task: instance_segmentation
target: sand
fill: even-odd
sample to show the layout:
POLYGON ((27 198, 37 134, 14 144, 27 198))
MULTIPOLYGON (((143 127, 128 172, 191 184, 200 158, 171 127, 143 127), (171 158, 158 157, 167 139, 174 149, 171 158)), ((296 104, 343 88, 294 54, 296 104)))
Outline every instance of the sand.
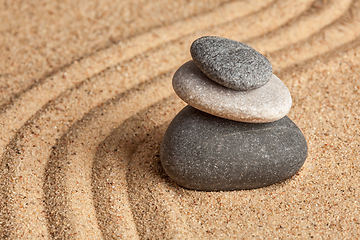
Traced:
POLYGON ((360 0, 238 1, 219 0, 129 1, 65 1, 0 1, 0 237, 7 239, 266 239, 360 239, 360 13, 360 0), (203 192, 184 189, 170 180, 161 168, 159 150, 162 137, 169 123, 185 105, 175 94, 171 86, 172 76, 178 67, 190 59, 189 49, 193 40, 204 35, 217 35, 245 42, 267 56, 273 66, 275 74, 280 77, 290 90, 294 103, 288 115, 302 130, 308 142, 309 150, 306 162, 298 173, 286 181, 260 189, 224 192, 203 192))

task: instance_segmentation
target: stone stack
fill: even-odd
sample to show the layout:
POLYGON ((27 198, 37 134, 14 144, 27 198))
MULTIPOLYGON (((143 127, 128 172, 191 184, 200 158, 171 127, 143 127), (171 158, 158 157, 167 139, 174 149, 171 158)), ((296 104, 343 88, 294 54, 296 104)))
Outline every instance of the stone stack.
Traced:
POLYGON ((180 98, 189 104, 171 122, 164 136, 161 146, 161 163, 166 172, 177 184, 190 189, 211 191, 249 189, 263 187, 287 179, 296 173, 304 163, 307 156, 307 143, 301 131, 286 115, 290 110, 292 102, 290 92, 284 83, 277 77, 273 73, 271 64, 266 57, 247 45, 233 40, 218 37, 208 36, 197 39, 192 45, 190 50, 193 60, 186 63, 178 69, 173 78, 173 88, 180 98))

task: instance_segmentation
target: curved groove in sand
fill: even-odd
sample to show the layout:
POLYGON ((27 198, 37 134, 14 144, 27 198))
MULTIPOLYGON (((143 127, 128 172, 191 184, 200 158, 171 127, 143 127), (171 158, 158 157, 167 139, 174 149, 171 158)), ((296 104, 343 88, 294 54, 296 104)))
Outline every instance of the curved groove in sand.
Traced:
MULTIPOLYGON (((217 26, 216 35, 233 39, 243 42, 245 42, 249 39, 255 38, 275 30, 287 23, 289 21, 296 18, 308 10, 315 1, 316 0, 301 0, 296 2, 292 1, 278 1, 262 11, 245 17, 236 19, 230 23, 222 24, 221 26, 217 26)), ((201 33, 201 35, 212 35, 207 30, 201 33)))
MULTIPOLYGON (((52 232, 58 230, 57 234, 68 232, 74 234, 82 240, 89 234, 97 239, 101 239, 102 235, 98 225, 93 200, 91 174, 92 162, 98 148, 99 143, 103 142, 110 133, 120 124, 139 111, 162 99, 167 97, 173 93, 170 82, 170 74, 166 74, 149 82, 128 90, 127 92, 114 99, 110 100, 102 106, 93 110, 75 124, 69 130, 61 139, 59 149, 52 154, 59 157, 52 158, 47 165, 45 172, 50 173, 45 182, 49 184, 44 187, 44 190, 48 206, 59 206, 63 203, 62 207, 56 208, 57 213, 50 218, 52 232), (67 231, 62 224, 56 224, 59 219, 67 219, 72 227, 71 231, 67 231), (53 188, 56 186, 62 186, 62 191, 53 188)), ((136 232, 132 222, 128 222, 126 228, 132 229, 124 234, 134 237, 136 232)), ((48 212, 55 211, 49 207, 48 212)), ((124 206, 125 211, 127 211, 128 206, 124 206)), ((121 204, 113 202, 114 205, 121 204)), ((68 237, 59 235, 63 238, 68 237)))
POLYGON ((169 180, 160 163, 159 152, 159 147, 162 139, 161 138, 166 127, 155 124, 152 129, 147 135, 142 143, 139 143, 138 148, 129 157, 127 180, 129 188, 130 204, 136 220, 138 232, 143 239, 153 239, 157 238, 168 239, 184 239, 183 233, 187 233, 187 239, 197 239, 198 235, 190 231, 189 221, 186 215, 181 213, 180 195, 183 190, 179 190, 178 185, 169 180), (140 181, 143 177, 147 180, 145 184, 140 181))
POLYGON ((0 136, 0 156, 2 156, 4 150, 4 146, 13 138, 17 130, 28 121, 30 117, 42 108, 47 103, 58 96, 67 89, 74 87, 85 79, 95 75, 103 71, 107 68, 147 51, 160 45, 177 39, 183 36, 207 27, 214 26, 212 18, 218 18, 217 25, 252 13, 261 9, 271 3, 274 0, 267 0, 257 4, 247 4, 244 2, 231 2, 222 6, 207 14, 196 16, 190 20, 186 19, 175 23, 169 26, 162 27, 155 29, 112 46, 104 50, 100 51, 69 66, 66 70, 59 72, 52 76, 47 78, 40 84, 19 96, 12 104, 4 109, 0 116, 0 126, 3 130, 0 136), (18 111, 22 111, 22 117, 17 116, 18 111))
POLYGON ((323 28, 339 19, 343 15, 347 12, 352 3, 352 0, 345 0, 341 1, 330 1, 325 3, 325 5, 320 8, 317 8, 316 5, 300 16, 292 21, 290 21, 284 26, 280 28, 273 32, 271 32, 253 40, 250 39, 247 43, 260 52, 265 54, 276 51, 282 48, 285 48, 290 45, 308 38, 323 28), (264 40, 266 40, 266 44, 264 44, 264 40), (306 28, 306 31, 302 30, 306 28))
MULTIPOLYGON (((100 228, 108 222, 98 222, 96 215, 103 213, 99 202, 92 202, 91 181, 93 186, 100 186, 93 181, 101 176, 91 175, 91 161, 102 155, 96 148, 100 142, 108 143, 107 138, 121 122, 154 103, 172 94, 169 82, 154 101, 149 103, 139 91, 148 96, 159 87, 155 83, 145 84, 146 89, 137 90, 136 86, 149 79, 175 68, 178 62, 184 62, 188 56, 187 47, 178 40, 182 35, 172 38, 166 31, 159 34, 154 30, 139 37, 138 42, 132 39, 125 43, 121 43, 107 50, 100 52, 69 67, 66 74, 60 73, 46 80, 44 84, 25 93, 9 108, 4 112, 0 119, 0 127, 6 131, 1 134, 0 151, 5 151, 1 160, 2 178, 0 207, 6 206, 9 215, 0 217, 2 228, 8 227, 6 234, 11 230, 35 237, 42 236, 46 238, 58 236, 54 226, 58 226, 55 214, 62 217, 61 227, 70 239, 72 233, 80 237, 89 232, 100 238, 109 233, 100 228), (112 85, 111 89, 118 89, 122 92, 128 92, 132 97, 122 103, 119 98, 115 101, 108 100, 119 95, 114 92, 101 93, 102 88, 107 89, 112 85), (128 66, 123 63, 119 66, 94 76, 108 67, 145 52, 148 56, 139 56, 128 66), (44 194, 48 199, 66 192, 63 203, 48 201, 46 208, 42 202, 44 194), (149 76, 138 76, 136 70, 144 67, 150 70, 149 76), (14 117, 19 118, 19 111, 24 112, 23 119, 19 119, 12 129, 8 127, 14 117), (89 96, 78 99, 78 91, 85 91, 89 96), (29 233, 30 225, 38 225, 37 232, 29 233), (54 219, 50 227, 46 225, 46 216, 54 219), (20 189, 28 189, 28 195, 19 195, 20 189), (86 215, 83 209, 78 209, 76 204, 81 204, 90 214, 86 215), (112 104, 101 106, 94 110, 90 110, 108 101, 112 104), (121 106, 130 109, 130 112, 123 112, 121 106), (39 149, 39 145, 47 145, 47 149, 39 149), (174 51, 173 56, 168 56, 169 49, 174 51), (67 86, 56 85, 60 80, 67 86), (29 187, 27 181, 37 184, 29 187), (91 69, 92 65, 101 66, 96 69, 91 69), (62 185, 56 186, 58 181, 64 181, 62 185), (40 99, 46 92, 48 98, 40 99), (155 40, 148 47, 149 39, 155 40), (94 126, 105 126, 106 128, 99 129, 94 126), (55 100, 44 106, 51 98, 55 100), (82 146, 82 141, 91 145, 82 146), (63 208, 64 213, 55 212, 63 208), (114 81, 120 77, 124 81, 114 81), (126 52, 127 46, 133 48, 126 52), (117 120, 109 122, 110 117, 117 120), (46 167, 49 171, 47 176, 45 173, 46 167), (131 53, 135 49, 140 49, 135 53, 131 53), (82 121, 88 121, 84 127, 82 121), (20 223, 14 220, 20 218, 20 223), (84 228, 80 223, 86 223, 84 228), (91 78, 83 82, 86 77, 91 78), (16 132, 20 127, 22 131, 16 132), (80 198, 87 195, 86 199, 80 198), (170 38, 175 42, 170 42, 170 38)), ((326 53, 358 38, 360 26, 359 11, 359 1, 354 1, 348 11, 349 16, 337 20, 311 37, 300 42, 296 39, 291 40, 292 45, 272 53, 272 45, 267 46, 266 37, 260 35, 270 31, 274 26, 263 25, 265 29, 237 34, 240 30, 236 29, 229 32, 230 27, 238 26, 239 19, 230 22, 228 28, 212 27, 202 32, 222 34, 227 37, 242 39, 259 36, 254 41, 264 45, 264 51, 270 52, 269 58, 275 69, 282 69, 326 53), (303 50, 298 52, 300 45, 303 50)), ((137 238, 137 232, 132 221, 126 222, 119 220, 118 224, 113 220, 111 228, 115 229, 126 224, 129 230, 115 234, 137 238)), ((109 219, 114 219, 118 216, 131 216, 129 207, 118 204, 109 219)), ((124 163, 132 157, 134 165, 140 152, 131 157, 124 158, 124 163)), ((191 41, 195 35, 188 35, 183 41, 191 41)), ((133 192, 133 199, 143 192, 133 192)), ((130 172, 128 179, 134 178, 134 172, 130 172)), ((278 26, 284 24, 284 19, 277 22, 278 26)), ((118 189, 115 191, 123 193, 127 189, 118 189)), ((292 15, 287 15, 285 22, 290 20, 292 15)), ((120 199, 127 199, 126 192, 120 199)), ((241 26, 247 28, 249 22, 241 26)), ((11 233, 13 237, 17 237, 16 233, 11 233)), ((138 168, 137 172, 146 171, 138 168)), ((251 19, 255 17, 249 16, 245 19, 251 19)), ((139 183, 132 181, 133 186, 139 183)), ((343 7, 347 1, 342 1, 343 7)), ((295 14, 301 14, 304 9, 295 14)), ((165 77, 170 79, 170 73, 165 77)), ((198 29, 207 28, 203 26, 198 29)))
MULTIPOLYGON (((132 216, 137 213, 131 205, 138 205, 143 203, 138 197, 138 193, 134 193, 137 189, 133 187, 139 184, 130 176, 134 169, 130 158, 137 148, 163 121, 159 122, 159 107, 155 105, 139 112, 129 118, 109 134, 109 136, 99 145, 93 160, 92 175, 92 182, 94 197, 94 201, 101 230, 105 239, 128 239, 135 238, 134 234, 129 235, 127 229, 134 230, 129 227, 130 223, 124 221, 134 218, 132 216), (124 214, 132 215, 130 219, 123 218, 124 214)), ((163 108, 160 110, 166 113, 171 106, 174 107, 169 103, 176 101, 183 105, 173 94, 172 97, 161 101, 163 108)), ((143 234, 139 233, 139 229, 141 232, 141 224, 137 223, 135 226, 135 221, 130 225, 137 229, 137 233, 144 238, 143 234)), ((170 225, 175 226, 175 222, 169 221, 163 225, 171 228, 170 225)), ((170 120, 173 116, 168 114, 167 118, 170 120)), ((146 189, 146 186, 142 186, 139 189, 146 189)), ((169 216, 165 219, 174 219, 169 216)), ((181 229, 187 229, 184 225, 181 229)), ((149 193, 145 190, 144 194, 149 193)))
MULTIPOLYGON (((186 27, 190 27, 190 30, 195 30, 200 27, 200 28, 205 26, 214 25, 212 19, 216 18, 219 23, 230 20, 233 17, 238 17, 242 14, 249 14, 265 7, 276 0, 257 1, 259 3, 251 4, 244 2, 232 1, 230 0, 219 5, 213 9, 198 13, 178 19, 169 21, 169 25, 165 27, 153 26, 139 34, 132 34, 127 38, 122 38, 120 42, 126 42, 131 39, 135 39, 141 35, 151 33, 151 31, 158 31, 162 34, 177 28, 180 30, 185 30, 185 32, 178 31, 167 37, 175 37, 179 34, 185 34, 190 31, 186 27), (198 26, 190 23, 193 19, 199 24, 198 26), (222 17, 221 12, 228 13, 222 17), (235 9, 240 9, 236 11, 235 9)), ((108 48, 116 48, 116 44, 112 43, 105 46, 92 52, 81 55, 78 59, 58 67, 50 72, 45 72, 43 76, 37 78, 33 78, 33 84, 22 86, 16 86, 21 89, 20 91, 16 90, 14 94, 6 94, 6 91, 0 98, 0 112, 2 112, 4 108, 11 106, 13 102, 17 101, 16 99, 20 97, 26 92, 43 84, 55 75, 55 76, 61 72, 67 71, 68 68, 75 64, 86 56, 86 58, 90 58, 100 52, 109 52, 108 48)), ((17 76, 17 78, 22 77, 26 78, 27 72, 17 76)), ((4 76, 9 75, 5 73, 0 73, 0 78, 2 74, 4 76)), ((132 6, 133 9, 140 6, 132 6)), ((4 34, 7 32, 2 32, 0 34, 4 34)), ((134 29, 134 33, 138 31, 134 29)), ((148 40, 152 40, 150 37, 148 40)))
POLYGON ((360 14, 360 1, 353 1, 347 13, 342 15, 344 17, 324 28, 320 31, 314 34, 312 37, 296 43, 290 46, 268 54, 268 58, 272 64, 274 69, 284 69, 324 54, 351 42, 358 38, 360 35, 360 14))
MULTIPOLYGON (((72 123, 76 121, 93 108, 117 95, 116 91, 104 91, 111 86, 110 89, 117 89, 120 91, 128 91, 133 86, 144 81, 149 77, 161 74, 171 66, 167 65, 158 66, 157 62, 152 62, 153 66, 146 64, 152 69, 147 76, 137 74, 135 70, 142 66, 138 64, 138 59, 135 59, 129 63, 129 69, 123 71, 115 68, 110 71, 106 72, 106 76, 96 76, 85 83, 64 93, 36 115, 29 123, 22 128, 22 137, 19 136, 12 142, 11 149, 16 149, 23 148, 23 151, 19 154, 10 150, 5 152, 1 162, 2 165, 19 166, 15 169, 11 169, 1 180, 9 184, 1 186, 6 194, 1 197, 0 206, 10 208, 11 215, 1 221, 4 226, 12 225, 14 223, 9 219, 14 219, 19 216, 25 215, 33 216, 32 223, 27 222, 28 218, 20 217, 21 221, 16 225, 20 232, 26 232, 28 227, 34 224, 34 220, 38 220, 39 230, 42 229, 41 234, 45 234, 46 225, 44 225, 45 209, 42 199, 43 191, 41 186, 45 172, 45 164, 57 139, 67 131, 72 123), (29 181, 39 183, 31 187, 33 191, 28 192, 26 199, 23 199, 16 194, 22 189, 27 189, 26 182, 29 181), (22 208, 28 201, 32 201, 35 205, 31 208, 22 208), (79 92, 86 92, 86 97, 82 98, 77 97, 79 92), (99 86, 98 78, 103 78, 106 82, 99 86), (23 180, 14 185, 13 179, 20 178, 23 180), (46 141, 46 147, 42 147, 41 151, 35 146, 40 146, 46 141), (23 159, 35 159, 32 161, 23 163, 23 159), (14 199, 13 204, 6 200, 9 199, 14 199), (26 144, 31 138, 31 145, 26 144), (82 105, 81 111, 77 109, 82 105), (35 169, 30 173, 29 169, 35 169), (124 81, 118 81, 119 78, 124 81), (45 122, 50 121, 50 124, 45 122), (32 134, 38 132, 39 134, 32 134)), ((171 87, 170 82, 167 87, 171 87)), ((167 55, 162 53, 163 57, 167 55)))
MULTIPOLYGON (((111 86, 110 89, 116 89, 121 92, 129 89, 139 83, 146 81, 147 79, 163 73, 177 66, 166 64, 160 65, 156 61, 143 62, 147 67, 151 67, 147 76, 138 74, 136 70, 144 66, 139 63, 139 58, 135 58, 127 64, 127 69, 114 68, 106 72, 106 76, 96 76, 81 84, 65 92, 39 112, 25 125, 21 129, 21 135, 18 134, 8 147, 5 153, 1 160, 1 166, 18 166, 14 169, 9 169, 1 178, 2 182, 7 183, 0 186, 5 194, 1 194, 0 207, 8 206, 10 216, 1 216, 10 221, 2 220, 2 225, 13 224, 10 219, 19 214, 32 216, 37 215, 34 219, 40 220, 37 224, 45 229, 44 222, 44 205, 41 199, 43 194, 41 185, 43 180, 45 164, 50 155, 51 149, 56 143, 56 139, 66 132, 71 124, 79 119, 84 114, 103 102, 117 95, 117 92, 105 90, 111 86), (28 180, 39 183, 35 186, 31 186, 37 191, 29 191, 28 195, 25 200, 16 194, 22 189, 27 189, 26 184, 28 180), (35 202, 33 208, 21 208, 29 201, 35 202), (87 92, 86 97, 82 98, 78 98, 78 92, 87 92), (47 146, 40 149, 35 146, 41 146, 45 141, 47 146), (13 179, 21 178, 23 180, 15 184, 13 179), (99 86, 99 78, 106 82, 99 86), (11 150, 13 149, 21 149, 18 153, 11 150), (34 161, 22 161, 25 159, 34 159, 34 161), (29 169, 37 169, 30 173, 29 169), (8 199, 16 199, 16 201, 8 201, 8 199), (29 145, 30 138, 32 145, 29 145), (46 123, 50 120, 50 124, 46 123), (32 134, 38 132, 40 134, 32 134), (80 107, 81 110, 76 110, 80 107), (124 81, 117 81, 121 79, 124 81)), ((162 51, 156 51, 155 54, 151 54, 147 57, 154 57, 159 60, 168 59, 166 53, 162 51)), ((26 232, 26 228, 31 225, 26 218, 18 218, 25 222, 18 223, 24 229, 19 232, 26 232)))

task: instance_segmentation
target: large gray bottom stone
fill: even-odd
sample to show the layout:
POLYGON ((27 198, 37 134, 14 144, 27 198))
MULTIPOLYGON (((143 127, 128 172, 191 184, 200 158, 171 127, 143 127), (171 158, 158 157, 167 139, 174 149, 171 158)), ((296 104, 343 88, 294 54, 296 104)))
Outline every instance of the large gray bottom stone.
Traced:
POLYGON ((190 106, 186 106, 171 122, 164 136, 161 146, 161 162, 165 171, 177 184, 190 189, 212 191, 250 189, 262 187, 287 179, 296 173, 303 165, 307 156, 307 143, 300 129, 286 116, 277 121, 268 123, 248 123, 238 122, 217 117, 198 110, 190 106))

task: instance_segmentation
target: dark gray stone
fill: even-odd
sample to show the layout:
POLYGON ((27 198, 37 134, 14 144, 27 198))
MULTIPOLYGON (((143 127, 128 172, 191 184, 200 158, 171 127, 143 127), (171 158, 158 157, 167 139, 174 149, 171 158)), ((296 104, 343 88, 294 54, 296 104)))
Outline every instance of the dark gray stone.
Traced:
POLYGON ((273 72, 271 64, 267 58, 246 44, 234 40, 213 36, 206 36, 195 40, 191 46, 190 52, 194 61, 204 74, 214 81, 228 88, 236 90, 249 90, 258 88, 266 84, 270 79, 273 72))
POLYGON ((217 117, 198 110, 190 106, 186 106, 173 120, 166 131, 161 146, 161 162, 165 171, 173 181, 182 186, 190 189, 212 191, 250 189, 262 187, 287 179, 296 173, 303 165, 307 156, 307 143, 300 129, 286 116, 278 121, 267 123, 243 123, 217 117))

